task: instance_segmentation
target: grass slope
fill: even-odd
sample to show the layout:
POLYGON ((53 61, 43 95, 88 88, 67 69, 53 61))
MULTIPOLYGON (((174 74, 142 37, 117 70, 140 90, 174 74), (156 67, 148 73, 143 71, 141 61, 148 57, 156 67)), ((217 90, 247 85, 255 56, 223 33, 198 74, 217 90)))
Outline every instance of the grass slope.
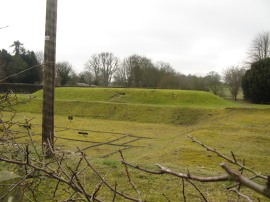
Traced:
MULTIPOLYGON (((119 103, 140 104, 167 105, 188 106, 205 107, 212 107, 232 105, 233 104, 229 102, 208 92, 196 91, 174 90, 147 89, 142 89, 104 88, 72 88, 69 87, 65 88, 56 88, 56 95, 54 99, 64 101, 73 101, 96 102, 106 102, 119 103)), ((42 98, 42 90, 32 94, 38 98, 42 98)))
MULTIPOLYGON (((209 118, 220 109, 238 106, 237 104, 223 99, 207 92, 175 90, 161 90, 139 89, 124 89, 102 88, 56 88, 55 99, 55 113, 61 115, 73 115, 79 117, 86 117, 106 119, 117 120, 124 120, 142 122, 163 123, 186 124, 191 124, 209 118)), ((31 105, 22 105, 17 109, 20 111, 35 113, 41 113, 42 105, 42 91, 38 91, 32 95, 36 97, 31 103, 31 105)))

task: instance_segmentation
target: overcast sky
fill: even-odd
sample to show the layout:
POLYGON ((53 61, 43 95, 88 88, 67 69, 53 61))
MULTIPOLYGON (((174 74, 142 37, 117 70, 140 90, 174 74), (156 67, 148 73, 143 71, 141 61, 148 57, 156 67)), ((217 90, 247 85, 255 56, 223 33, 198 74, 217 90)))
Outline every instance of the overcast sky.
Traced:
MULTIPOLYGON (((270 30, 270 0, 58 0, 57 49, 57 61, 69 61, 77 72, 83 71, 85 63, 93 54, 103 52, 111 52, 122 59, 133 54, 138 54, 150 58, 155 62, 162 61, 170 63, 176 71, 186 74, 205 74, 210 71, 216 71, 220 73, 229 66, 241 64, 246 58, 246 53, 252 39, 260 32, 270 30)), ((16 39, 23 43, 26 49, 36 51, 43 50, 44 46, 46 0, 2 0, 0 6, 0 27, 9 26, 8 28, 0 29, 0 49, 5 49, 12 53, 10 46, 16 39)))

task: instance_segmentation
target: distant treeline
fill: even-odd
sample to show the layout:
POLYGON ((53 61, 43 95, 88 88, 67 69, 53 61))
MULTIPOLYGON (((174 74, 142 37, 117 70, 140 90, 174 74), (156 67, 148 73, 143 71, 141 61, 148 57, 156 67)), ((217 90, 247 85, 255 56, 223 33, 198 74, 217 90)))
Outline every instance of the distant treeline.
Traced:
MULTIPOLYGON (((56 86, 73 86, 82 85, 106 87, 145 88, 176 89, 212 91, 213 82, 219 86, 221 83, 221 76, 215 72, 211 72, 206 76, 202 77, 193 75, 186 75, 176 72, 170 64, 165 62, 159 62, 155 63, 149 58, 135 54, 123 59, 122 61, 112 53, 107 52, 103 52, 98 54, 93 54, 85 64, 84 71, 78 74, 75 73, 71 64, 66 61, 56 63, 56 86)), ((42 71, 43 55, 42 51, 36 52, 30 51, 25 49, 22 43, 15 40, 11 46, 15 48, 12 53, 8 53, 5 49, 0 50, 0 83, 15 83, 38 84, 42 84, 42 71)), ((23 88, 20 92, 26 91, 23 88)), ((5 90, 3 87, 1 91, 5 90)), ((28 90, 32 92, 32 89, 28 90)))

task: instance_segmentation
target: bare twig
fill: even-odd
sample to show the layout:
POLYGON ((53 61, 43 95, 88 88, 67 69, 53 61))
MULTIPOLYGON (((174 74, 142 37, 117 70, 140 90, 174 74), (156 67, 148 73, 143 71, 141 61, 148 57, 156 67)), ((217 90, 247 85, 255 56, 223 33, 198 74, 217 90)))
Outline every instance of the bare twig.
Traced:
POLYGON ((161 165, 158 164, 155 166, 159 167, 160 171, 160 174, 170 174, 181 178, 193 180, 203 182, 211 182, 226 181, 230 178, 229 177, 228 175, 217 176, 209 177, 196 176, 189 173, 187 174, 179 173, 172 171, 169 169, 161 165))
POLYGON ((108 173, 102 178, 104 179, 99 182, 101 183, 98 183, 94 190, 92 194, 91 201, 94 201, 95 197, 96 197, 98 192, 103 184, 103 180, 105 180, 105 176, 106 177, 108 173))
POLYGON ((165 199, 169 202, 171 202, 171 201, 163 192, 162 196, 163 195, 165 199))
MULTIPOLYGON (((41 159, 41 158, 38 151, 37 152, 36 144, 35 146, 34 142, 32 138, 32 134, 29 127, 27 127, 26 126, 27 133, 29 137, 31 143, 35 151, 35 153, 38 157, 40 161, 41 159)), ((31 125, 30 124, 26 117, 25 118, 25 123, 27 126, 31 125)))
POLYGON ((190 183, 199 193, 201 195, 205 202, 209 202, 208 201, 207 199, 197 186, 191 181, 188 179, 185 180, 190 183))
POLYGON ((186 202, 185 188, 185 183, 183 178, 181 178, 182 180, 182 189, 183 201, 186 202))
POLYGON ((208 177, 196 176, 189 173, 187 174, 179 173, 172 171, 169 169, 165 167, 158 164, 156 165, 159 169, 158 171, 154 171, 145 169, 136 165, 134 165, 122 160, 121 162, 124 164, 139 170, 152 174, 167 174, 174 175, 174 176, 186 179, 189 179, 202 182, 210 182, 225 181, 229 180, 229 175, 227 175, 208 177))
POLYGON ((237 161, 235 156, 232 150, 231 152, 235 165, 236 163, 237 165, 237 161))
MULTIPOLYGON (((129 173, 128 168, 126 164, 124 164, 127 177, 128 177, 128 181, 136 192, 139 199, 141 202, 141 196, 140 192, 137 187, 131 180, 130 174, 129 173)), ((125 161, 124 157, 121 150, 119 150, 121 157, 122 161, 125 161)))
POLYGON ((230 191, 234 192, 239 196, 243 197, 244 198, 249 202, 253 202, 253 201, 250 197, 239 192, 239 190, 235 189, 231 189, 230 191))
POLYGON ((117 182, 115 182, 114 190, 113 194, 114 193, 113 197, 112 202, 114 202, 116 198, 117 186, 117 182))
POLYGON ((94 172, 104 183, 111 191, 116 193, 116 194, 121 196, 129 200, 139 202, 141 201, 139 200, 124 194, 116 190, 104 179, 103 178, 99 173, 90 163, 82 151, 78 148, 77 148, 81 153, 87 164, 94 172))
POLYGON ((54 198, 56 195, 56 193, 60 184, 60 181, 58 180, 57 184, 54 191, 53 196, 54 198))

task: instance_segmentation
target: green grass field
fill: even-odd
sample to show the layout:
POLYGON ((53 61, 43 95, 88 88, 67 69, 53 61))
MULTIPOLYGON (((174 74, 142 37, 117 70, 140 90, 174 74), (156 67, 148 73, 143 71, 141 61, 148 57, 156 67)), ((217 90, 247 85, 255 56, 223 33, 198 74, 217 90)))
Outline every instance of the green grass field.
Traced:
MULTIPOLYGON (((84 150, 95 167, 103 174, 110 171, 106 179, 113 184, 118 180, 119 190, 129 191, 124 169, 120 162, 118 150, 122 149, 127 161, 149 169, 155 169, 155 164, 159 163, 175 171, 187 173, 187 171, 197 175, 208 176, 221 174, 223 171, 218 164, 226 161, 207 151, 187 138, 188 134, 203 142, 207 145, 229 156, 233 150, 238 160, 246 159, 247 166, 266 175, 270 173, 270 105, 256 105, 240 102, 234 102, 226 100, 205 92, 170 90, 79 88, 56 88, 55 128, 57 141, 55 146, 65 150, 76 151, 77 147, 84 150), (74 121, 67 120, 67 115, 74 115, 74 121), (88 132, 88 135, 80 135, 80 131, 88 132), (106 142, 111 144, 97 145, 106 142)), ((166 201, 164 194, 172 201, 183 201, 181 181, 177 178, 170 176, 161 176, 151 175, 131 169, 132 178, 147 201, 166 201)), ((18 114, 16 119, 21 120, 25 117, 32 118, 32 130, 38 135, 41 131, 41 122, 42 90, 32 95, 37 97, 28 104, 17 106, 18 114)), ((197 183, 199 187, 207 197, 209 201, 228 201, 228 195, 234 195, 225 191, 225 187, 230 183, 197 183)), ((187 201, 203 201, 200 196, 193 187, 186 184, 187 201)), ((242 192, 254 198, 259 197, 261 202, 268 200, 247 189, 241 189, 242 192)), ((109 192, 105 189, 100 197, 105 200, 111 197, 109 192)), ((91 175, 90 187, 99 182, 97 178, 91 175)), ((33 136, 38 145, 40 141, 40 135, 33 136)), ((23 136, 19 141, 24 141, 23 136)))

